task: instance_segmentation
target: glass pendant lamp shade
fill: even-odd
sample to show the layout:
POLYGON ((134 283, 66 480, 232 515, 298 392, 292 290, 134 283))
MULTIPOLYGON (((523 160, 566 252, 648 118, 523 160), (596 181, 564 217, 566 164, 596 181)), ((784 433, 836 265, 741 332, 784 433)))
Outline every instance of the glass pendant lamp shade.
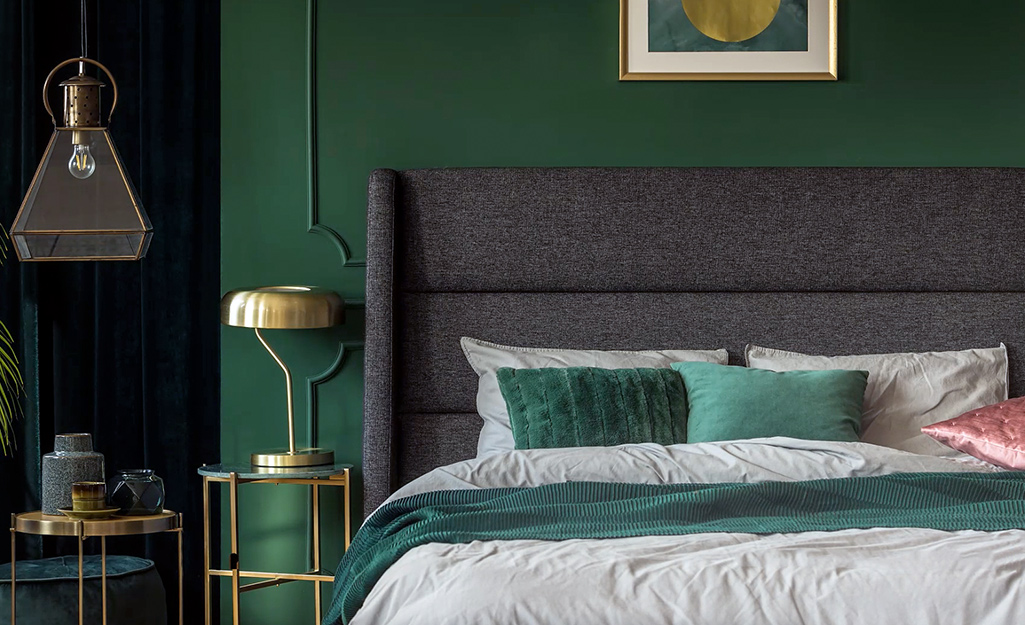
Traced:
MULTIPOLYGON (((11 236, 17 256, 23 261, 87 260, 138 260, 145 255, 152 236, 152 227, 108 131, 100 123, 99 98, 100 81, 83 74, 61 83, 65 90, 63 126, 56 126, 52 136, 11 229, 11 236)), ((72 63, 91 63, 106 72, 114 88, 114 100, 111 107, 111 115, 117 102, 117 86, 108 69, 85 57, 68 60, 53 69, 44 86, 44 105, 53 118, 46 94, 51 79, 60 68, 72 63)))

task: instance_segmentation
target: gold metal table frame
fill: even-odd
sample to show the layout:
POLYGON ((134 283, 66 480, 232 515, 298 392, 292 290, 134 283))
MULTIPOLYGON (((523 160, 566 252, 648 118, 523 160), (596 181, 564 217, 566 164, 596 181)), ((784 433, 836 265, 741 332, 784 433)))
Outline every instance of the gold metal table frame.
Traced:
POLYGON ((102 624, 107 625, 106 537, 152 534, 164 532, 176 533, 178 546, 178 603, 179 625, 183 625, 183 528, 181 514, 166 509, 162 514, 142 516, 120 516, 99 520, 75 520, 64 516, 46 515, 39 511, 11 515, 11 625, 16 625, 16 537, 18 533, 43 536, 55 536, 78 537, 78 624, 84 625, 84 577, 83 573, 84 543, 87 538, 99 537, 101 541, 101 576, 102 624))
POLYGON ((350 507, 350 464, 321 467, 305 467, 290 469, 259 467, 230 467, 223 465, 208 465, 200 468, 199 472, 203 477, 204 548, 204 579, 205 625, 213 625, 211 609, 211 585, 215 577, 231 577, 232 625, 240 625, 240 597, 242 593, 295 581, 314 581, 315 618, 317 625, 322 621, 322 600, 321 583, 334 581, 333 576, 321 568, 321 546, 319 486, 343 487, 344 547, 349 548, 351 534, 350 507), (239 486, 247 483, 307 485, 311 487, 312 511, 312 558, 313 569, 304 573, 293 573, 243 570, 240 566, 238 495, 239 486), (226 483, 229 488, 230 539, 229 569, 212 568, 210 548, 210 483, 226 483), (243 578, 261 580, 245 584, 240 583, 243 578))

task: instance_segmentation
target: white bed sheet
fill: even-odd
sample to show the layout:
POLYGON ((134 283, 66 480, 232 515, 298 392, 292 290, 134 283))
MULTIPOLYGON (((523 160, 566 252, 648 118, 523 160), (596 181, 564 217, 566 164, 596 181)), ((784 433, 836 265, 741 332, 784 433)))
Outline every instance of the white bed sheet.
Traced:
MULTIPOLYGON (((1025 531, 969 532, 881 528, 877 529, 766 535, 708 534, 593 540, 543 541, 526 540, 424 545, 409 551, 382 576, 353 620, 353 625, 510 624, 773 624, 945 624, 1014 625, 1025 622, 1025 531)), ((996 471, 995 467, 979 461, 923 456, 862 443, 842 443, 773 438, 753 441, 662 446, 644 444, 605 448, 515 451, 441 467, 398 490, 392 499, 435 490, 537 485, 571 480, 652 483, 748 482, 876 475, 914 471, 996 471)))

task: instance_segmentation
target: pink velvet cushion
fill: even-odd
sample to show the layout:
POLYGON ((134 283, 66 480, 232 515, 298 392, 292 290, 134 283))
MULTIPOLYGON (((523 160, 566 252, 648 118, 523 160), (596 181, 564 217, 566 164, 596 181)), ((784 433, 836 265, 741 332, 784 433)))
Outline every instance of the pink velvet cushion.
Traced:
POLYGON ((922 432, 950 447, 1001 467, 1012 469, 1025 470, 1025 397, 1019 397, 971 411, 954 418, 921 428, 922 432))

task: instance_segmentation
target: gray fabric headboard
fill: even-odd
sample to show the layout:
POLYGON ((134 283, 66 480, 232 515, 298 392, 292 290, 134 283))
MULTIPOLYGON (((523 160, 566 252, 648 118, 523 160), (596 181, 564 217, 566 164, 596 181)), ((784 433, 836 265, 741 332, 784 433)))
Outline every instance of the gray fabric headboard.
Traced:
POLYGON ((465 361, 457 341, 462 334, 513 345, 611 349, 728 348, 737 364, 746 343, 821 353, 945 350, 1007 343, 1010 352, 1012 396, 1025 392, 1025 370, 1018 355, 1025 342, 1025 275, 1020 247, 1025 239, 1025 169, 903 169, 847 168, 611 169, 537 168, 374 171, 369 184, 364 440, 365 509, 369 512, 397 487, 435 467, 473 457, 481 422, 475 412, 476 376, 465 361))

